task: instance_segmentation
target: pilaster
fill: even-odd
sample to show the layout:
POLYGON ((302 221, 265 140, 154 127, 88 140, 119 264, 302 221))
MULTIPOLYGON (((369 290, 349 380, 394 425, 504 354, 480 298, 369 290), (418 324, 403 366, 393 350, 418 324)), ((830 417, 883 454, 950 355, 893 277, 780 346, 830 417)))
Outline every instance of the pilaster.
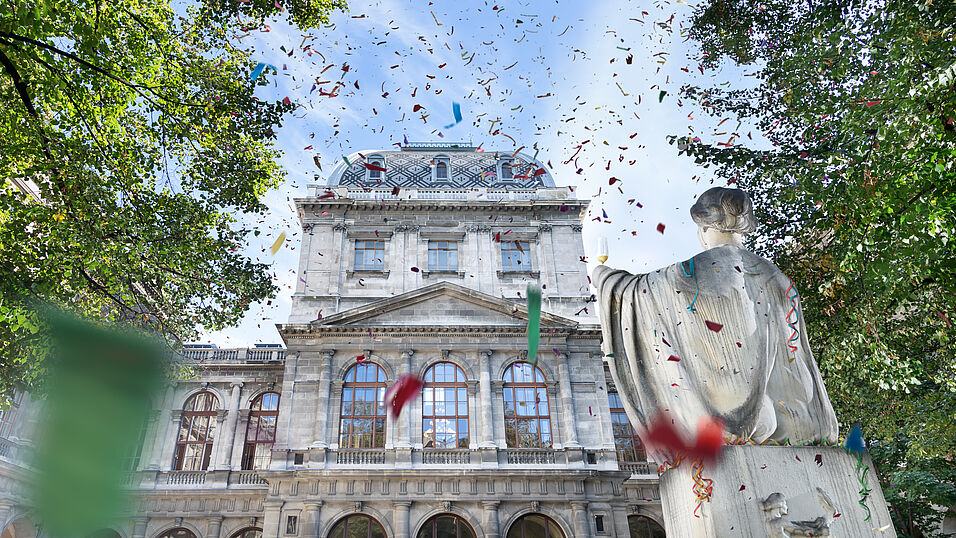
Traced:
POLYGON ((410 511, 411 501, 394 501, 393 506, 394 528, 395 538, 410 538, 410 528, 409 530, 410 519, 409 515, 410 511))
POLYGON ((571 501, 573 528, 575 538, 590 538, 590 526, 588 520, 588 507, 589 503, 586 501, 571 501))

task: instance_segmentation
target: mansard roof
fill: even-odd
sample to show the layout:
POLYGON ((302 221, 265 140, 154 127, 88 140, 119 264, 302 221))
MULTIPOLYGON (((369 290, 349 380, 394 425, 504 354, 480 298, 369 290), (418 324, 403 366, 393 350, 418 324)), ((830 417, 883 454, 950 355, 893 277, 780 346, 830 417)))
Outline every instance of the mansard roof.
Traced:
POLYGON ((327 186, 380 187, 457 188, 478 187, 523 189, 556 186, 547 167, 536 159, 522 152, 482 150, 465 143, 409 143, 397 150, 365 150, 353 152, 342 159, 332 171, 327 182, 327 186), (371 179, 365 164, 372 156, 383 158, 386 171, 380 179, 371 179), (433 172, 433 164, 438 157, 447 157, 450 167, 449 178, 439 180, 433 172), (500 179, 500 163, 506 160, 511 161, 514 177, 510 179, 500 179))

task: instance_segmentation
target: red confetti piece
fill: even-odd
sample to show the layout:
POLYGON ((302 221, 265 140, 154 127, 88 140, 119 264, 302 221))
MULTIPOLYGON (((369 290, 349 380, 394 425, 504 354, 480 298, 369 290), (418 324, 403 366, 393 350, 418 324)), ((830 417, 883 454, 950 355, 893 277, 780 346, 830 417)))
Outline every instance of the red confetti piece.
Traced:
POLYGON ((385 391, 385 404, 393 418, 397 418, 405 405, 415 400, 421 392, 423 385, 423 381, 418 377, 412 374, 408 374, 401 377, 385 391))
POLYGON ((745 490, 745 485, 741 485, 738 491, 742 491, 745 490))
POLYGON ((740 347, 741 349, 742 345, 740 342, 736 342, 736 346, 737 345, 739 349, 740 347))
POLYGON ((665 229, 665 225, 663 223, 659 223, 657 226, 657 231, 662 234, 663 234, 665 229))
POLYGON ((392 191, 392 195, 396 195, 397 196, 400 192, 400 187, 396 186, 397 187, 394 187, 392 191))
POLYGON ((365 354, 361 355, 358 355, 357 358, 357 362, 359 365, 363 365, 365 363, 366 359, 364 355, 365 354))
POLYGON ((674 355, 671 355, 667 360, 669 361, 678 362, 681 360, 680 358, 674 355))
POLYGON ((718 323, 707 320, 705 320, 705 325, 706 323, 707 328, 716 333, 719 333, 720 331, 723 327, 723 325, 718 323))
POLYGON ((799 457, 795 455, 795 457, 797 461, 801 461, 802 462, 799 457))
POLYGON ((411 270, 412 272, 416 272, 416 273, 420 271, 420 269, 416 267, 412 267, 411 270))
POLYGON ((373 171, 386 172, 387 170, 386 168, 372 164, 368 163, 365 163, 364 166, 369 170, 373 171))
POLYGON ((817 465, 822 467, 823 463, 822 462, 822 455, 820 454, 816 454, 815 456, 815 460, 814 460, 817 465))

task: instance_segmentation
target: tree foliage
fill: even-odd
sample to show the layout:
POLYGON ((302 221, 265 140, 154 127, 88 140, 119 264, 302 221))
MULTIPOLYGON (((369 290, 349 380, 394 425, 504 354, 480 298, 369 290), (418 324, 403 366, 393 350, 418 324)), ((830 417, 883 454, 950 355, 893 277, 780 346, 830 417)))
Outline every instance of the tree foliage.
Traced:
POLYGON ((741 122, 736 131, 720 137, 691 133, 672 137, 683 153, 714 169, 717 176, 750 192, 762 228, 749 241, 755 251, 774 260, 801 290, 809 337, 843 429, 859 421, 868 437, 891 448, 877 454, 883 477, 894 477, 895 489, 883 484, 901 536, 930 536, 931 501, 948 507, 956 503, 951 466, 940 464, 956 456, 956 307, 956 176, 953 168, 956 136, 956 6, 952 2, 858 1, 711 0, 695 8, 690 36, 700 44, 702 69, 736 64, 755 77, 744 84, 686 85, 680 93, 717 119, 730 118, 730 127, 741 122), (950 485, 931 492, 926 480, 950 485))
POLYGON ((236 322, 250 303, 276 294, 266 264, 256 263, 238 251, 256 232, 244 225, 241 217, 265 211, 261 196, 283 179, 274 142, 281 120, 295 105, 256 99, 255 87, 268 84, 268 76, 249 79, 256 64, 247 52, 233 47, 237 33, 253 31, 274 17, 285 17, 301 28, 316 27, 333 9, 345 7, 342 0, 297 0, 284 7, 272 0, 0 0, 0 389, 35 388, 43 370, 42 351, 47 344, 46 331, 34 307, 41 302, 65 306, 84 315, 117 322, 146 325, 175 340, 192 336, 198 325, 215 330, 236 322))

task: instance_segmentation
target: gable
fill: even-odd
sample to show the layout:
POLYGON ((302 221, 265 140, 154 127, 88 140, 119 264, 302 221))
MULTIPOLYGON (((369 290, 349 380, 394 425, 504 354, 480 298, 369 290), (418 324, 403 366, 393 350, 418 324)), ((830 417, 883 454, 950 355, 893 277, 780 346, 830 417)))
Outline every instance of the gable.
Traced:
MULTIPOLYGON (((332 315, 313 323, 313 326, 364 327, 404 327, 479 326, 522 327, 527 325, 527 311, 523 304, 495 297, 445 281, 332 315)), ((576 327, 577 322, 553 314, 542 312, 541 327, 576 327)))

